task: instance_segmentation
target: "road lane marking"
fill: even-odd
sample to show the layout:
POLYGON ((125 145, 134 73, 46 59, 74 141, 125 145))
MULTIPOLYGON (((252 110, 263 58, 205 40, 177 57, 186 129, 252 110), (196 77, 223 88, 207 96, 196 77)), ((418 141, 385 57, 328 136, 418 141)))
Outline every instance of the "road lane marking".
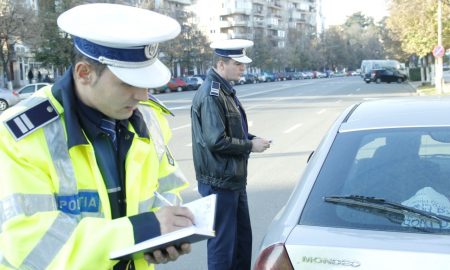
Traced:
POLYGON ((256 105, 248 107, 244 110, 249 111, 257 107, 259 107, 259 105, 256 105))
MULTIPOLYGON (((288 88, 293 87, 293 86, 289 84, 290 85, 284 85, 281 87, 279 87, 268 90, 252 93, 244 95, 240 95, 237 97, 241 98, 245 98, 245 97, 257 95, 271 92, 278 91, 288 88)), ((304 83, 302 84, 296 84, 295 87, 300 86, 312 84, 314 83, 304 83)))
POLYGON ((176 130, 186 128, 191 126, 191 124, 188 124, 174 128, 172 128, 172 130, 176 130))
POLYGON ((251 127, 253 126, 253 121, 248 121, 248 126, 251 127))
POLYGON ((289 133, 302 126, 303 124, 301 123, 299 124, 297 124, 291 127, 283 132, 285 134, 289 133))
POLYGON ((191 105, 186 105, 188 106, 183 106, 175 107, 167 108, 171 111, 174 110, 189 109, 191 108, 191 105))
POLYGON ((317 114, 321 114, 325 112, 327 110, 325 109, 321 109, 321 110, 317 112, 317 114))

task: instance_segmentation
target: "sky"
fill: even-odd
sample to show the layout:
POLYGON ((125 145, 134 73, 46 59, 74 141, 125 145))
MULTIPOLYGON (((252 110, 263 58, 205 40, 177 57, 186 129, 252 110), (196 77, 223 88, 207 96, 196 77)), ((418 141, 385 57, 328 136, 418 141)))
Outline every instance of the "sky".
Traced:
POLYGON ((384 17, 388 15, 386 0, 322 0, 322 14, 324 17, 324 22, 325 28, 328 26, 342 24, 346 21, 347 17, 351 16, 353 13, 360 12, 367 16, 375 18, 373 19, 377 22, 384 17))

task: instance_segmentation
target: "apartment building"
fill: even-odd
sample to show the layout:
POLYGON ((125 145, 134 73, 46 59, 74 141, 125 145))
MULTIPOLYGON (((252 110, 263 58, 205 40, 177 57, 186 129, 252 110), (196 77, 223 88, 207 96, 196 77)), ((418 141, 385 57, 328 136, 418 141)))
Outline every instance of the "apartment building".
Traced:
POLYGON ((155 10, 169 10, 173 12, 180 11, 178 10, 183 10, 188 6, 192 5, 195 0, 153 0, 154 2, 155 10))
POLYGON ((197 14, 200 20, 204 33, 212 39, 236 38, 255 39, 262 36, 267 37, 273 46, 282 48, 286 46, 287 32, 294 29, 302 32, 305 36, 316 33, 317 19, 320 2, 317 0, 215 0, 211 1, 198 1, 198 7, 192 10, 201 10, 197 14), (205 15, 201 5, 207 5, 210 11, 205 15))

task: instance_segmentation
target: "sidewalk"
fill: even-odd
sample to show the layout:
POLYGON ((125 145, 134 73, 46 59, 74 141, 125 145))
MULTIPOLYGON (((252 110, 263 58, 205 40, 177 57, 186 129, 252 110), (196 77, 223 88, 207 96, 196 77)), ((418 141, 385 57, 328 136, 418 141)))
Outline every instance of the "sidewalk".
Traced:
MULTIPOLYGON (((443 89, 443 93, 449 94, 450 92, 450 71, 444 71, 443 76, 444 82, 443 89)), ((422 86, 422 82, 420 81, 407 81, 410 86, 414 89, 415 89, 418 95, 430 95, 430 91, 426 91, 426 93, 422 93, 421 91, 418 91, 418 88, 422 86)), ((425 88, 433 88, 436 87, 429 84, 424 84, 425 88)))

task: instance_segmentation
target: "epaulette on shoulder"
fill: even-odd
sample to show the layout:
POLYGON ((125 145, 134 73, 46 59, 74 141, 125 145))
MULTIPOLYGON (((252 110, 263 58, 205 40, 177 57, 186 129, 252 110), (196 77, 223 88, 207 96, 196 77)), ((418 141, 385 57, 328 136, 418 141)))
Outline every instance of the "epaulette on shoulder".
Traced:
POLYGON ((59 118, 59 115, 57 111, 48 99, 38 99, 37 102, 24 102, 22 104, 28 108, 24 111, 20 111, 18 112, 8 119, 4 121, 5 126, 10 132, 17 142, 18 141, 42 127, 50 123, 59 118))
POLYGON ((210 95, 213 96, 219 96, 220 88, 220 83, 215 81, 212 81, 211 86, 210 95))
POLYGON ((175 115, 163 104, 163 102, 158 99, 154 96, 150 94, 149 95, 149 101, 150 103, 155 105, 160 108, 161 108, 164 113, 169 114, 173 116, 175 115))

